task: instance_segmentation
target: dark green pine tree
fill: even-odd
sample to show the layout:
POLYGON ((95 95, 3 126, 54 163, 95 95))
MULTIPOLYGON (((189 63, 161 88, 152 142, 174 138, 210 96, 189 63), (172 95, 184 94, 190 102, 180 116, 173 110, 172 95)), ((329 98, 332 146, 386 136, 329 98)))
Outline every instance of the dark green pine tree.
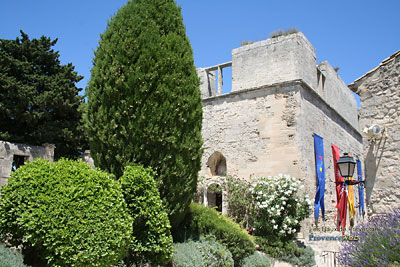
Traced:
POLYGON ((124 5, 111 20, 99 43, 93 62, 92 74, 88 89, 88 130, 91 152, 96 165, 113 173, 118 177, 122 176, 123 168, 130 162, 139 163, 156 171, 159 179, 161 196, 169 211, 169 215, 173 229, 179 225, 190 203, 197 184, 197 177, 200 166, 202 140, 201 136, 202 106, 199 88, 199 81, 194 64, 191 46, 186 34, 180 9, 173 0, 133 0, 124 5))
POLYGON ((39 39, 29 39, 28 35, 21 31, 22 39, 10 40, 0 39, 0 140, 35 145, 41 145, 45 143, 51 143, 56 145, 55 158, 64 157, 74 158, 78 156, 87 142, 84 133, 82 114, 80 107, 84 100, 77 94, 81 90, 74 84, 84 78, 76 73, 72 64, 61 65, 59 59, 59 53, 50 48, 55 45, 57 41, 43 36, 39 39))

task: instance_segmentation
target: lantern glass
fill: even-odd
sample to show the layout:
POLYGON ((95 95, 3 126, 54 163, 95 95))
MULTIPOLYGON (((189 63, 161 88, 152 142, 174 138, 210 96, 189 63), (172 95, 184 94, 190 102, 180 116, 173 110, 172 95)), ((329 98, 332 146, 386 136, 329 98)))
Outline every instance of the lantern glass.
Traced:
POLYGON ((340 163, 342 164, 338 164, 339 170, 342 177, 348 177, 349 169, 349 165, 351 164, 347 163, 340 163))
POLYGON ((344 156, 340 157, 338 162, 337 163, 340 172, 342 177, 349 178, 347 177, 352 177, 353 175, 356 163, 351 155, 347 153, 344 153, 344 156))

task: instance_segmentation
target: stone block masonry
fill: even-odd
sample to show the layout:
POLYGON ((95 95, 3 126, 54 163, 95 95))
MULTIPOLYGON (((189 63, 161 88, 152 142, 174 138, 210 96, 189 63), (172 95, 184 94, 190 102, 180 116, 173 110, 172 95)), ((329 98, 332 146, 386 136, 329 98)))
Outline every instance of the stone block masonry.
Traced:
POLYGON ((52 144, 43 144, 43 146, 34 146, 25 144, 9 143, 11 142, 0 141, 0 186, 5 184, 10 176, 11 171, 17 168, 22 165, 27 161, 32 161, 36 158, 43 158, 52 161, 54 160, 54 152, 55 146, 52 144))
POLYGON ((379 214, 389 212, 394 209, 400 208, 400 192, 399 188, 400 182, 400 76, 400 51, 398 51, 385 60, 377 67, 352 83, 348 86, 360 96, 361 109, 359 114, 360 118, 360 130, 375 125, 379 125, 382 129, 383 133, 376 138, 371 138, 363 134, 363 147, 365 162, 365 173, 368 210, 370 214, 379 214))
MULTIPOLYGON (((324 139, 326 186, 325 195, 326 221, 319 220, 317 226, 335 228, 336 200, 335 183, 331 145, 334 144, 341 149, 341 153, 348 152, 363 162, 362 139, 358 126, 358 114, 356 102, 351 92, 327 61, 317 65, 314 49, 302 32, 254 43, 232 50, 232 92, 220 95, 215 90, 215 79, 204 76, 204 68, 199 70, 203 83, 201 84, 203 99, 203 123, 202 134, 204 143, 203 148, 202 167, 199 175, 204 178, 206 185, 226 175, 235 176, 242 179, 248 179, 252 176, 272 176, 283 173, 299 178, 311 200, 315 196, 317 185, 314 151, 313 134, 317 134, 324 139), (223 166, 210 166, 210 160, 217 154, 223 161, 223 166), (225 172, 216 174, 214 170, 221 167, 225 172), (211 86, 206 83, 210 79, 214 85, 214 93, 211 86)), ((312 214, 303 224, 303 235, 307 236, 310 228, 316 227, 312 214)), ((322 249, 337 249, 337 241, 318 245, 322 249)), ((204 198, 209 197, 205 187, 204 198)), ((359 196, 356 189, 354 196, 359 196)))

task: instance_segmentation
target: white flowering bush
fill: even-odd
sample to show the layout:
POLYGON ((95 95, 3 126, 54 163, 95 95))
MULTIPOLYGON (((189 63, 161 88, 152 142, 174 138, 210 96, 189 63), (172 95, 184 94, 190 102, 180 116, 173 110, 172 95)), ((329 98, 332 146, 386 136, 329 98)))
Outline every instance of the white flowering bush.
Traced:
POLYGON ((255 203, 253 214, 254 225, 256 230, 255 234, 264 237, 269 240, 274 241, 287 241, 293 239, 300 228, 300 222, 310 215, 310 206, 311 202, 308 198, 307 194, 300 196, 299 191, 302 186, 297 179, 288 175, 281 174, 277 176, 264 178, 259 178, 256 184, 252 189, 255 203))

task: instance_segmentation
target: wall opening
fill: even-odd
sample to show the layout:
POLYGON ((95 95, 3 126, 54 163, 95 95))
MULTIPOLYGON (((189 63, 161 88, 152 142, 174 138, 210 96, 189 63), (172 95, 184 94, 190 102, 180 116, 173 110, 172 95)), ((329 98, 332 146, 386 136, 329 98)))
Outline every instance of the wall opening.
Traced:
POLYGON ((222 212, 222 205, 223 201, 222 194, 222 188, 219 184, 215 183, 212 183, 207 189, 207 199, 208 207, 213 208, 215 208, 217 211, 222 212))
POLYGON ((216 151, 210 156, 207 162, 207 165, 210 169, 212 175, 214 176, 218 175, 219 176, 225 176, 227 172, 227 168, 226 159, 220 152, 216 151))
POLYGON ((317 78, 318 88, 318 92, 322 97, 324 96, 325 82, 326 78, 324 74, 317 68, 317 78))
MULTIPOLYGON (((205 68, 205 70, 208 74, 208 82, 214 83, 216 84, 210 85, 209 83, 208 89, 212 88, 214 89, 217 96, 222 94, 231 92, 232 82, 232 61, 220 64, 211 67, 205 68), (224 83, 225 87, 223 88, 224 83), (223 70, 225 70, 225 74, 224 72, 223 70)), ((209 94, 211 95, 209 96, 214 96, 214 92, 209 94)))
POLYGON ((13 155, 12 167, 12 171, 15 171, 16 170, 23 165, 24 165, 25 161, 27 161, 27 158, 29 157, 25 156, 17 155, 13 155))

